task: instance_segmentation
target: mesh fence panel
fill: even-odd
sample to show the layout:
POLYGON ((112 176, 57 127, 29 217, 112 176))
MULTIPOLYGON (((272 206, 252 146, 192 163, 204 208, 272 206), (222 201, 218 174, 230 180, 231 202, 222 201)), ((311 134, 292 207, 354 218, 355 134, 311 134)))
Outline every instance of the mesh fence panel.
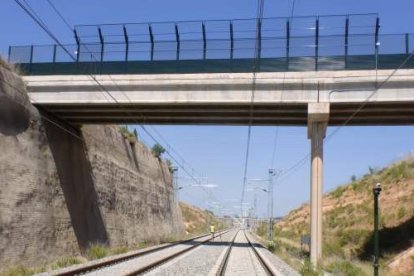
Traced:
POLYGON ((76 45, 63 45, 64 48, 60 47, 62 46, 57 46, 56 49, 56 62, 73 62, 75 58, 76 61, 77 47, 76 45))
POLYGON ((366 34, 362 35, 355 35, 349 36, 348 45, 348 51, 349 55, 374 55, 375 53, 375 36, 374 34, 364 35, 366 34))
MULTIPOLYGON (((375 65, 375 38, 377 14, 366 15, 353 15, 283 18, 264 18, 259 26, 257 19, 149 23, 101 25, 97 26, 76 26, 76 32, 81 45, 65 45, 69 53, 61 47, 52 45, 40 46, 21 46, 11 47, 9 58, 11 62, 20 63, 66 63, 78 60, 86 64, 92 64, 99 70, 99 63, 134 61, 201 60, 251 59, 255 57, 255 48, 260 44, 260 57, 269 60, 262 63, 264 71, 279 70, 332 70, 370 68, 375 65), (260 25, 261 44, 255 43, 260 25), (346 44, 346 33, 348 33, 348 43, 346 44)), ((392 35, 379 35, 379 55, 389 55, 391 56, 378 58, 379 66, 384 62, 384 68, 394 67, 404 54, 414 50, 414 36, 402 34, 392 35)), ((232 63, 236 67, 250 66, 242 60, 239 65, 232 63)), ((141 68, 134 64, 132 68, 141 68)), ((123 65, 118 67, 127 68, 123 65)))
POLYGON ((207 47, 206 58, 209 59, 229 59, 231 56, 231 43, 229 39, 217 39, 215 40, 207 40, 207 47))
POLYGON ((105 61, 125 61, 126 57, 126 43, 118 42, 115 42, 111 43, 105 43, 103 59, 105 61))
POLYGON ((79 61, 86 62, 96 62, 101 60, 101 56, 102 46, 100 43, 91 43, 87 44, 80 44, 80 47, 78 55, 79 55, 79 61))
POLYGON ((40 46, 37 46, 33 48, 33 57, 32 61, 35 63, 48 63, 53 62, 54 56, 54 47, 55 46, 51 45, 42 46, 44 45, 40 46))
POLYGON ((31 61, 31 52, 32 46, 14 46, 10 48, 9 61, 13 63, 30 63, 31 61))
POLYGON ((406 49, 405 40, 405 35, 381 35, 379 38, 380 45, 379 48, 379 53, 382 54, 398 54, 405 53, 406 49))

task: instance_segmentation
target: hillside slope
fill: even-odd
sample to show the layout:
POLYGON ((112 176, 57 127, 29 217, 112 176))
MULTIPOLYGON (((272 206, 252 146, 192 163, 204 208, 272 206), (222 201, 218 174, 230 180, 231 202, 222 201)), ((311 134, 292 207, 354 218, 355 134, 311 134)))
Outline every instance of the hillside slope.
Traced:
POLYGON ((214 216, 214 214, 206 210, 203 210, 197 207, 181 202, 179 204, 181 211, 185 227, 185 231, 186 235, 190 236, 208 233, 210 223, 214 223, 217 231, 224 229, 226 225, 224 221, 219 219, 214 216))
MULTIPOLYGON (((324 214, 323 229, 324 241, 323 245, 324 263, 325 269, 332 272, 338 272, 338 260, 348 260, 347 266, 354 266, 356 275, 361 275, 369 273, 369 264, 363 262, 371 262, 372 258, 373 236, 373 200, 372 189, 375 183, 381 182, 383 188, 380 198, 380 240, 382 260, 382 269, 389 274, 404 275, 414 270, 414 252, 412 248, 414 239, 414 158, 408 158, 377 171, 370 168, 370 172, 362 177, 325 195, 323 199, 323 210, 324 214)), ((299 244, 301 235, 309 235, 309 204, 305 204, 299 208, 290 212, 285 218, 276 225, 275 235, 282 241, 287 240, 299 244)))

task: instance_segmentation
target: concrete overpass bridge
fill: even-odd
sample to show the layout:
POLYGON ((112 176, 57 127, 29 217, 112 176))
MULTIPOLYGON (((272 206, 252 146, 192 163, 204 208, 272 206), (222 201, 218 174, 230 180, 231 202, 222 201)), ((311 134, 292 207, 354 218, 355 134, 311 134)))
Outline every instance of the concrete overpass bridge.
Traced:
POLYGON ((414 63, 411 58, 414 42, 414 36, 410 34, 382 35, 377 14, 357 15, 241 20, 77 26, 74 31, 76 45, 18 46, 9 48, 9 61, 20 63, 32 103, 73 125, 116 123, 222 125, 256 125, 307 126, 311 147, 311 259, 315 264, 321 258, 322 233, 323 142, 327 126, 350 125, 414 125, 414 63))

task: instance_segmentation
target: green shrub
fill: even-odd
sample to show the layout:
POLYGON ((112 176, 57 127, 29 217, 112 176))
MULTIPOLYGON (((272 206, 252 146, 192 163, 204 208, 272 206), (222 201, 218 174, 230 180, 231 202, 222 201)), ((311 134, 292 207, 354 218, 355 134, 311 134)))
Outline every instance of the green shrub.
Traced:
POLYGON ((346 189, 346 187, 342 186, 339 187, 335 189, 335 190, 331 192, 331 195, 332 197, 337 199, 338 198, 342 196, 346 189))
POLYGON ((300 274, 303 276, 322 276, 323 274, 323 272, 319 269, 314 267, 308 258, 304 262, 300 271, 300 274))
POLYGON ((323 254, 326 256, 333 256, 344 257, 345 255, 343 248, 338 240, 339 239, 333 239, 331 240, 327 240, 323 242, 323 254))
POLYGON ((137 140, 136 134, 136 130, 135 132, 130 132, 126 126, 120 126, 119 128, 120 132, 125 139, 129 140, 130 143, 135 144, 137 140))
POLYGON ((73 265, 82 263, 82 261, 80 258, 71 256, 69 257, 61 258, 61 259, 52 264, 52 269, 56 269, 63 268, 73 265))
POLYGON ((0 275, 5 276, 26 276, 33 275, 37 272, 32 269, 24 266, 16 266, 14 267, 9 268, 2 272, 0 272, 0 275))
POLYGON ((271 253, 275 252, 276 248, 276 246, 274 242, 269 242, 267 245, 267 249, 271 252, 273 252, 271 253))
POLYGON ((128 248, 126 247, 116 247, 118 248, 113 248, 111 251, 111 255, 123 254, 124 253, 128 252, 128 248))
POLYGON ((155 143, 151 149, 151 151, 155 157, 160 158, 162 154, 166 152, 165 148, 161 145, 157 143, 156 144, 155 143))
POLYGON ((405 207, 403 206, 401 206, 398 211, 398 219, 399 219, 403 218, 406 214, 407 213, 405 207))
POLYGON ((351 262, 347 261, 339 261, 330 264, 325 268, 327 271, 333 273, 334 275, 341 276, 357 276, 364 275, 364 273, 362 269, 353 265, 351 262))
POLYGON ((93 245, 88 249, 86 254, 88 258, 88 259, 92 260, 99 259, 105 257, 109 255, 109 248, 101 245, 93 245))

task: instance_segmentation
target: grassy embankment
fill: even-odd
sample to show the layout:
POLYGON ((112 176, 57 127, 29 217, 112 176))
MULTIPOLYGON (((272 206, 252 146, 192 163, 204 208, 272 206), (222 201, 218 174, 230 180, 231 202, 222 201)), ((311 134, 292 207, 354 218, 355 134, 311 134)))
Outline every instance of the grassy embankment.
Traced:
MULTIPOLYGON (((413 248, 414 234, 414 159, 410 158, 398 162, 380 170, 370 168, 368 173, 359 179, 352 177, 351 183, 341 186, 324 196, 323 201, 324 220, 323 225, 323 263, 321 268, 336 275, 372 275, 373 221, 373 200, 372 189, 375 183, 381 182, 383 188, 380 198, 380 224, 381 268, 383 275, 412 275, 410 271, 414 271, 414 252, 413 248)), ((299 270, 303 270, 303 275, 318 275, 318 273, 304 272, 308 268, 308 264, 303 265, 297 260, 306 258, 308 249, 302 250, 300 244, 300 235, 309 235, 309 204, 305 204, 299 208, 290 212, 284 219, 275 225, 274 233, 275 239, 275 253, 284 259, 299 270)), ((258 235, 266 237, 266 225, 258 227, 258 235)))

